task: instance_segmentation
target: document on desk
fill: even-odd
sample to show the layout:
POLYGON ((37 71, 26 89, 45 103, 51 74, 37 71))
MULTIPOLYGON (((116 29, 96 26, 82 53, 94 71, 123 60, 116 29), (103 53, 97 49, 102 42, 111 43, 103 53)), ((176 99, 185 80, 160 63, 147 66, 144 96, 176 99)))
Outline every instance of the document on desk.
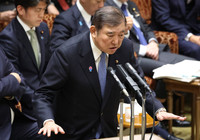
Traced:
POLYGON ((162 66, 158 68, 153 70, 154 73, 153 78, 156 79, 168 78, 171 79, 184 82, 188 82, 188 83, 197 78, 200 78, 200 63, 199 61, 191 60, 184 60, 180 62, 175 64, 167 64, 162 66))

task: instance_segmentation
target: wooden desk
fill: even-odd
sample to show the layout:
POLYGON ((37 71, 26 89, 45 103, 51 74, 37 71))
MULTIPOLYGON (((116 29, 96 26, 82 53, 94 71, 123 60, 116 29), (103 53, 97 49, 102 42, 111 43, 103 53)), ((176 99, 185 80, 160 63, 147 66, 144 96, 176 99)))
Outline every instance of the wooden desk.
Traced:
MULTIPOLYGON (((200 80, 198 79, 190 83, 181 82, 173 80, 168 79, 164 79, 164 81, 166 85, 166 90, 168 90, 168 110, 169 112, 173 112, 173 91, 178 91, 187 92, 192 94, 192 112, 191 116, 192 120, 192 128, 191 139, 194 140, 200 140, 200 135, 199 131, 200 125, 200 80)), ((169 132, 172 132, 172 121, 170 121, 169 126, 170 129, 169 132)))
MULTIPOLYGON (((119 137, 110 137, 112 138, 108 138, 98 139, 101 140, 119 140, 119 137)), ((152 140, 165 140, 160 137, 154 134, 152 138, 152 140)), ((134 140, 141 140, 141 135, 134 135, 134 140)), ((145 134, 145 140, 149 140, 151 134, 145 134)), ((124 135, 123 140, 129 140, 129 136, 125 136, 124 135)))
MULTIPOLYGON (((142 124, 142 120, 141 113, 138 115, 133 116, 135 117, 134 122, 134 128, 141 128, 142 124)), ((146 128, 154 127, 153 126, 153 119, 148 113, 146 116, 146 128)), ((130 122, 126 122, 125 119, 125 114, 123 114, 123 125, 125 128, 129 128, 130 126, 130 122)), ((155 121, 155 125, 157 125, 159 122, 160 121, 155 121)), ((118 113, 118 121, 119 123, 119 118, 120 116, 118 113)))

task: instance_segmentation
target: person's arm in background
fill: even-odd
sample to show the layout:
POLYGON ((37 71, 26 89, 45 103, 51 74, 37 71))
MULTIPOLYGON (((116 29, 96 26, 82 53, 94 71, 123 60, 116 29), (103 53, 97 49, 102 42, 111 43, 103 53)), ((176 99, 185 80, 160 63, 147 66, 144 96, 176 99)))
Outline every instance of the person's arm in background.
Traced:
POLYGON ((59 15, 59 12, 57 8, 56 7, 52 1, 48 6, 47 9, 47 13, 50 14, 59 15))
POLYGON ((5 55, 1 49, 0 52, 0 61, 2 66, 1 73, 3 74, 1 78, 0 76, 0 98, 6 97, 7 98, 15 96, 21 96, 17 94, 23 93, 22 91, 23 89, 21 85, 22 81, 23 78, 21 76, 15 69, 13 65, 10 63, 5 55))
MULTIPOLYGON (((180 37, 184 39, 186 39, 190 31, 188 31, 186 27, 189 25, 185 24, 184 20, 179 20, 175 18, 174 18, 170 15, 172 6, 177 9, 179 9, 179 7, 175 7, 176 5, 177 4, 171 5, 170 4, 168 0, 162 1, 164 0, 152 0, 152 5, 155 21, 163 27, 168 31, 174 32, 180 37)), ((200 36, 196 35, 190 35, 187 40, 188 41, 190 41, 196 44, 200 45, 200 36)))
POLYGON ((0 22, 9 22, 14 18, 16 17, 16 10, 10 10, 6 11, 0 12, 0 22))

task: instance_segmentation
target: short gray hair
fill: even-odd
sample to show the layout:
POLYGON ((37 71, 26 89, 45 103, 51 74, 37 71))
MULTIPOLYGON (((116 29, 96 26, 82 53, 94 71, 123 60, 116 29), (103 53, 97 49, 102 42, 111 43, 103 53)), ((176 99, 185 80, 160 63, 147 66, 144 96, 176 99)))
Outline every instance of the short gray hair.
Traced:
POLYGON ((94 25, 95 26, 97 31, 101 29, 104 25, 108 25, 113 27, 119 25, 123 22, 124 22, 126 26, 126 19, 124 15, 121 10, 121 9, 111 6, 106 6, 104 7, 103 7, 96 11, 96 12, 93 17, 92 21, 92 25, 94 25))

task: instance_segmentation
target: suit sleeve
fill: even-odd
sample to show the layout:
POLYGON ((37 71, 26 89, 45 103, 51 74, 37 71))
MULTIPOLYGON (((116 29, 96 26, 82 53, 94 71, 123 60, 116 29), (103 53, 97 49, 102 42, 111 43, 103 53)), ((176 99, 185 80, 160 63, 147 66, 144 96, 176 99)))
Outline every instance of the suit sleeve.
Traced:
POLYGON ((34 94, 34 101, 33 99, 34 109, 35 113, 38 120, 39 127, 41 127, 42 126, 44 121, 48 119, 54 119, 53 108, 53 102, 56 94, 60 92, 64 85, 66 85, 65 83, 68 78, 67 75, 69 67, 68 62, 63 53, 62 50, 58 49, 53 53, 46 70, 40 83, 40 85, 39 89, 36 90, 34 94))
MULTIPOLYGON (((0 37, 0 48, 2 48, 2 51, 3 49, 7 57, 12 64, 16 70, 16 71, 21 72, 21 74, 20 74, 23 79, 21 84, 23 87, 25 91, 23 92, 19 92, 22 93, 23 95, 26 94, 33 94, 34 92, 34 90, 30 87, 28 85, 26 81, 23 77, 20 67, 20 62, 19 57, 20 59, 20 54, 18 43, 15 39, 10 37, 9 34, 8 34, 4 33, 6 34, 1 34, 0 37)), ((19 98, 21 98, 22 95, 21 94, 19 98)))
MULTIPOLYGON (((152 9, 153 7, 155 21, 165 29, 165 30, 177 33, 177 34, 183 38, 185 38, 189 32, 186 28, 187 25, 184 23, 182 19, 180 20, 177 19, 172 17, 171 14, 171 7, 169 1, 170 0, 152 0, 152 9)), ((176 8, 180 8, 178 7, 173 7, 176 8)))
POLYGON ((16 69, 17 70, 19 71, 19 57, 20 59, 19 54, 20 56, 19 49, 17 48, 18 46, 17 40, 16 42, 14 38, 13 40, 9 35, 10 34, 5 33, 7 34, 1 34, 0 39, 1 37, 0 42, 0 46, 4 51, 9 60, 14 66, 16 69))
POLYGON ((1 69, 2 71, 0 73, 3 73, 4 75, 5 76, 1 77, 0 82, 0 98, 7 96, 20 96, 23 92, 23 86, 21 86, 19 82, 17 80, 13 75, 10 75, 11 72, 17 72, 13 66, 8 60, 2 51, 0 49, 0 61, 3 69, 1 69))
MULTIPOLYGON (((145 103, 146 110, 149 114, 150 116, 151 114, 152 118, 155 112, 153 112, 153 103, 155 106, 155 110, 156 112, 159 108, 163 108, 163 106, 160 101, 156 99, 156 95, 155 92, 149 93, 150 92, 146 92, 146 105, 145 103)), ((132 52, 133 52, 131 56, 132 56, 130 60, 131 64, 136 70, 140 76, 145 82, 143 70, 142 69, 138 63, 137 59, 135 58, 133 54, 134 54, 134 51, 129 51, 132 52)), ((142 101, 140 97, 136 95, 136 99, 137 99, 139 104, 142 105, 142 101)), ((134 81, 137 81, 137 79, 134 79, 134 81)), ((139 88, 142 89, 142 87, 139 88)))

